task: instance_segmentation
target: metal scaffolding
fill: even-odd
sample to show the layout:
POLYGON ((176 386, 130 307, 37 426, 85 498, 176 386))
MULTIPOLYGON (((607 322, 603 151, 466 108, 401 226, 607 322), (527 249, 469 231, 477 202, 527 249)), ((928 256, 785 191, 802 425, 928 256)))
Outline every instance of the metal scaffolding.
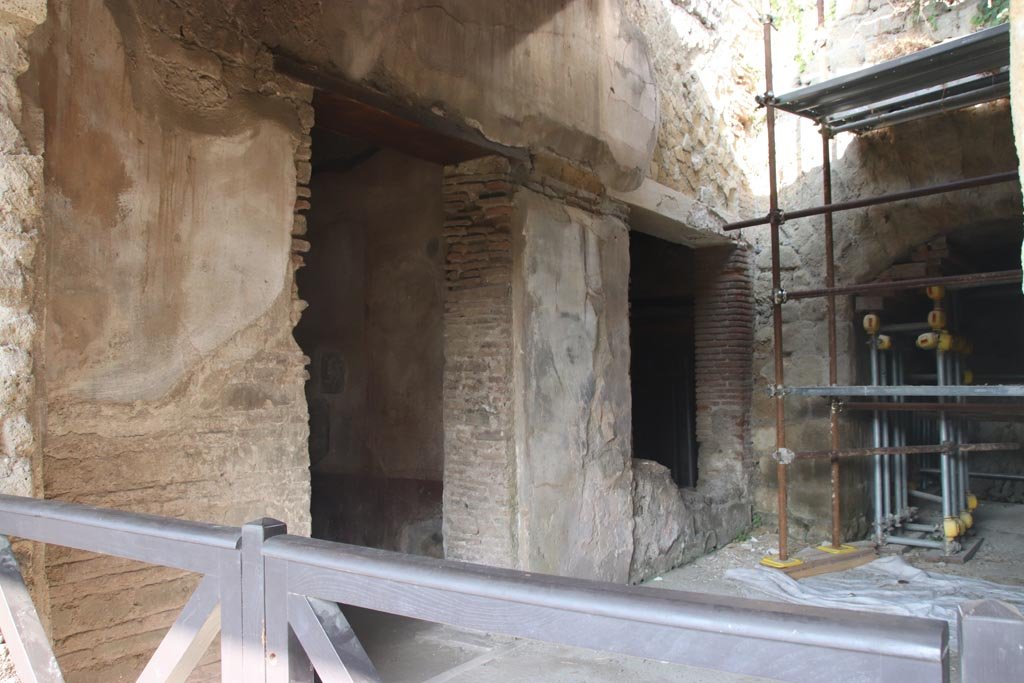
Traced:
POLYGON ((772 55, 772 17, 766 17, 763 26, 766 92, 756 100, 766 111, 770 208, 765 216, 725 225, 726 232, 768 224, 770 230, 774 380, 770 393, 774 404, 778 493, 779 557, 765 559, 765 564, 785 569, 801 562, 790 557, 788 541, 788 467, 796 460, 829 459, 831 486, 831 543, 821 549, 834 554, 853 549, 843 544, 841 510, 841 463, 845 458, 872 458, 874 536, 877 544, 891 543, 940 549, 948 554, 960 550, 958 540, 972 523, 971 512, 976 504, 967 486, 971 474, 967 467, 968 453, 1019 449, 1015 443, 964 443, 963 418, 1022 414, 1022 405, 965 403, 968 397, 1024 397, 1024 385, 962 385, 961 353, 964 341, 949 334, 942 302, 944 291, 1022 282, 1022 271, 1014 270, 836 286, 833 213, 1019 180, 1017 171, 1007 171, 872 197, 833 202, 830 141, 837 132, 862 132, 1008 96, 1009 30, 1004 24, 851 74, 778 96, 774 94, 772 55), (890 340, 881 332, 877 316, 867 316, 864 329, 868 332, 872 383, 868 386, 838 385, 836 296, 852 294, 885 293, 926 288, 937 312, 926 324, 905 326, 905 332, 922 331, 917 346, 934 352, 936 386, 907 385, 903 357, 890 351, 890 340), (822 205, 784 212, 779 204, 776 140, 776 109, 810 118, 820 126, 823 174, 822 205), (785 386, 783 335, 783 306, 791 300, 825 298, 828 336, 828 386, 785 386), (825 268, 822 288, 787 291, 781 283, 780 228, 786 221, 820 215, 824 218, 825 268), (830 450, 795 452, 786 447, 786 396, 829 397, 830 450), (872 412, 872 445, 868 448, 841 448, 839 413, 847 408, 872 412), (938 496, 909 489, 908 456, 938 455, 942 494, 938 496), (937 414, 931 445, 908 445, 911 413, 937 414), (942 503, 943 523, 936 526, 913 522, 917 510, 909 503, 911 496, 942 503), (906 401, 911 397, 941 397, 936 403, 906 401), (911 532, 940 535, 941 539, 906 536, 911 532), (871 401, 843 402, 852 397, 871 397, 871 401))

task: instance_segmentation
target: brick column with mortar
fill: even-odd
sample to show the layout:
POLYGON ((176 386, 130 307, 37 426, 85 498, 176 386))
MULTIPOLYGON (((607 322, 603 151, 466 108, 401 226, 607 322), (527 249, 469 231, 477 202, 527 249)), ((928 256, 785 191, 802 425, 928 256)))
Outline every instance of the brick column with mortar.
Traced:
POLYGON ((516 548, 513 526, 515 506, 515 461, 513 431, 512 237, 511 224, 513 191, 508 160, 490 157, 446 168, 444 182, 447 291, 444 318, 445 335, 444 406, 445 457, 443 506, 445 555, 449 558, 499 566, 515 566, 516 548))
POLYGON ((727 482, 745 492, 750 454, 748 429, 753 381, 752 368, 754 313, 750 257, 748 247, 742 243, 735 246, 696 251, 695 352, 695 372, 697 411, 697 438, 700 445, 700 483, 707 485, 714 481, 727 482))

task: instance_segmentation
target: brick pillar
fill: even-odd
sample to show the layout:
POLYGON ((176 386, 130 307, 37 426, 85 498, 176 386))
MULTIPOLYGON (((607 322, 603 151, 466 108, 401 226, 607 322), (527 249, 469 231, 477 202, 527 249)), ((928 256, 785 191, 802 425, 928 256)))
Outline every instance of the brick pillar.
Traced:
POLYGON ((512 190, 508 160, 492 157, 446 168, 444 181, 447 296, 444 311, 445 357, 443 400, 445 451, 443 507, 445 557, 499 566, 514 566, 516 554, 514 527, 516 473, 513 434, 512 240, 511 236, 512 190))
POLYGON ((697 436, 700 445, 699 480, 702 485, 737 487, 736 492, 745 492, 747 486, 746 465, 749 458, 749 439, 748 428, 753 381, 752 372, 754 305, 748 248, 741 244, 734 247, 703 249, 696 252, 695 350, 696 368, 697 436))

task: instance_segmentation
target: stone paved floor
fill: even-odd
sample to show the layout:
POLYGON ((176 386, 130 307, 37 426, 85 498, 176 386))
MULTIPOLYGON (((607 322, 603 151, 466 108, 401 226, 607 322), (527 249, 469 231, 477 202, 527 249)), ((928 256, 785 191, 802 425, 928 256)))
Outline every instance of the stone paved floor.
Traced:
MULTIPOLYGON (((346 612, 386 683, 486 683, 610 683, 614 682, 735 683, 766 680, 546 644, 487 635, 350 608, 346 612)), ((943 571, 1010 584, 1024 585, 1024 505, 984 504, 978 515, 978 532, 986 539, 974 560, 964 565, 923 562, 922 551, 916 550, 905 555, 906 560, 928 571, 943 571)), ((761 599, 765 596, 744 589, 723 577, 728 568, 755 565, 760 558, 777 550, 777 537, 763 530, 755 530, 748 540, 734 542, 715 553, 649 582, 648 586, 713 594, 740 595, 761 599)), ((960 680, 954 663, 952 682, 960 680)))

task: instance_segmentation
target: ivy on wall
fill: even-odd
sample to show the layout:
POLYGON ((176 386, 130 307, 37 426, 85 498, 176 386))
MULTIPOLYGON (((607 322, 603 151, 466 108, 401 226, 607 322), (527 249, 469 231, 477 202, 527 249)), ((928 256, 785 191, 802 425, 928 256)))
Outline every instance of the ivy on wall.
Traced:
POLYGON ((1009 8, 1010 0, 981 0, 978 4, 978 12, 971 22, 975 25, 982 28, 995 26, 1007 22, 1009 18, 1009 8))

